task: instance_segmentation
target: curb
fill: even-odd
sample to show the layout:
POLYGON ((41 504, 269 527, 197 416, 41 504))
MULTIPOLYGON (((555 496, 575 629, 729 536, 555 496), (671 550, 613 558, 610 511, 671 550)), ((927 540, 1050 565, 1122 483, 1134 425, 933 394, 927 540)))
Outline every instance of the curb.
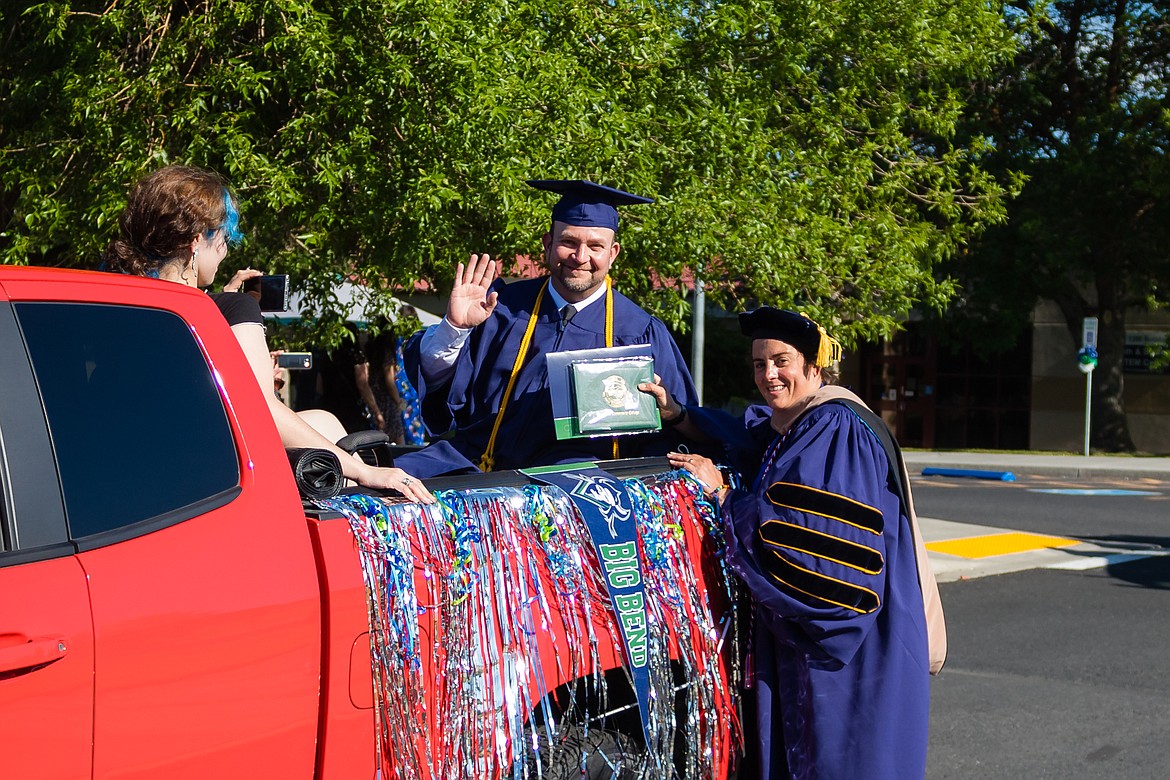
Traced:
POLYGON ((913 452, 904 454, 904 460, 911 475, 942 475, 941 470, 968 472, 1010 473, 1017 477, 1024 475, 1079 479, 1094 478, 1127 480, 1150 479, 1170 480, 1170 458, 1118 458, 1097 456, 999 455, 992 453, 953 453, 913 452))

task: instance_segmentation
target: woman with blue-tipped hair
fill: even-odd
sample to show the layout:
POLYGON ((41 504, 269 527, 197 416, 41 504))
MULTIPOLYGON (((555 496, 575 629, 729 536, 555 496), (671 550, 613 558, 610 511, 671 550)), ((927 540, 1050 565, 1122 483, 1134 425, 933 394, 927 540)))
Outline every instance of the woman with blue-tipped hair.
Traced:
MULTIPOLYGON (((120 221, 120 235, 109 246, 102 261, 106 270, 156 278, 198 288, 209 287, 230 246, 241 240, 236 200, 226 181, 215 172, 191 166, 171 165, 149 174, 133 186, 120 221)), ((372 467, 336 447, 300 416, 278 400, 273 391, 272 363, 258 303, 253 297, 237 292, 244 275, 237 274, 223 292, 211 296, 231 327, 253 369, 286 448, 317 448, 330 450, 338 456, 344 476, 368 487, 394 489, 417 502, 430 503, 435 499, 422 483, 401 469, 372 467)))

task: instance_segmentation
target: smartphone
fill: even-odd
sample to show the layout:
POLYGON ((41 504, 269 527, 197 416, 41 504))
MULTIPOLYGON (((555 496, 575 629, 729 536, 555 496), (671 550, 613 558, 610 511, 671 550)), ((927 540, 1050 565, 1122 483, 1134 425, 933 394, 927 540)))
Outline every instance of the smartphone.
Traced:
POLYGON ((288 310, 290 296, 289 277, 286 273, 282 275, 265 275, 249 279, 244 282, 242 288, 243 292, 258 298, 261 311, 270 312, 284 312, 288 310))
POLYGON ((298 369, 308 369, 312 368, 312 354, 307 352, 283 352, 277 356, 277 364, 279 368, 298 369))

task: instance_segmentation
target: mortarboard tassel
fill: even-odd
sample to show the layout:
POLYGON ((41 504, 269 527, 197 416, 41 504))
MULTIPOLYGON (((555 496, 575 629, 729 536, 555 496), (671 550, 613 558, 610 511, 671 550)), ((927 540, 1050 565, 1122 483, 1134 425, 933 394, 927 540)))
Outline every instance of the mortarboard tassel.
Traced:
POLYGON ((819 367, 826 367, 840 360, 842 348, 837 340, 829 336, 823 327, 813 321, 802 311, 801 316, 806 318, 815 325, 819 333, 819 341, 815 364, 819 367))

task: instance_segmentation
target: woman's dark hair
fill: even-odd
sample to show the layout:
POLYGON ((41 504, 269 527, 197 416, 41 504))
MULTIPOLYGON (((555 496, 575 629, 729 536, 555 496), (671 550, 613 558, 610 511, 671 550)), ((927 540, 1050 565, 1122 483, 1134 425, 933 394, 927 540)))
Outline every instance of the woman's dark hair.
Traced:
POLYGON ((153 277, 169 261, 186 260, 190 243, 198 236, 230 225, 232 230, 235 203, 226 181, 216 172, 189 166, 171 165, 154 172, 139 180, 130 191, 127 205, 120 218, 120 236, 109 245, 103 258, 106 270, 153 277))
POLYGON ((393 329, 384 329, 367 342, 367 357, 372 367, 376 370, 381 370, 387 363, 396 363, 396 353, 397 337, 393 329))

